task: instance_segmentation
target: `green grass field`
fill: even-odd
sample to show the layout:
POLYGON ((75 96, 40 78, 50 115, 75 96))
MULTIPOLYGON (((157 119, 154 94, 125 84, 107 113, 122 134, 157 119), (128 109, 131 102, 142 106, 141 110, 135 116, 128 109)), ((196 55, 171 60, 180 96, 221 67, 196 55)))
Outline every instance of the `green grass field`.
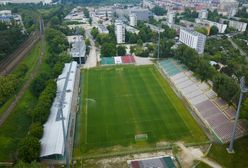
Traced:
POLYGON ((148 140, 142 145, 147 145, 162 141, 177 141, 181 140, 187 142, 198 142, 207 141, 206 137, 180 99, 176 95, 170 87, 166 80, 161 75, 154 66, 117 66, 113 67, 108 67, 96 68, 88 70, 84 70, 82 74, 82 97, 81 101, 82 105, 81 111, 78 117, 75 144, 75 155, 80 155, 89 151, 89 150, 117 145, 126 146, 135 145, 140 142, 135 142, 135 135, 140 134, 148 134, 148 140))

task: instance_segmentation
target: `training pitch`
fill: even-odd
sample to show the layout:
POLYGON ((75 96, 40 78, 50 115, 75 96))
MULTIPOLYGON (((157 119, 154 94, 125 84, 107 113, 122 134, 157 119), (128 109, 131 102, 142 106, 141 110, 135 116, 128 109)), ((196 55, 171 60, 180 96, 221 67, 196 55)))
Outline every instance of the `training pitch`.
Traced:
POLYGON ((154 144, 161 141, 168 141, 172 142, 176 141, 195 142, 201 142, 206 140, 204 133, 195 121, 180 98, 178 98, 164 78, 154 65, 144 66, 125 65, 127 66, 116 66, 96 68, 82 71, 81 82, 81 107, 78 116, 74 150, 77 154, 81 153, 85 153, 89 150, 119 145, 124 146, 137 145, 142 139, 137 140, 135 137, 145 137, 141 145, 147 145, 154 144))

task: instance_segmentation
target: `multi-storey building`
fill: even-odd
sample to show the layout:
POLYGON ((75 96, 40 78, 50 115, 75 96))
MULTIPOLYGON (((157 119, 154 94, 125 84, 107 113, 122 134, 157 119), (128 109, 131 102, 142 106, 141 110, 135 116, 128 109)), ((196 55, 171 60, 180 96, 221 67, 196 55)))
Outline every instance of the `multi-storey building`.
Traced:
POLYGON ((130 26, 134 26, 134 28, 137 24, 137 19, 136 14, 132 13, 134 14, 130 14, 130 19, 129 17, 130 21, 130 26))
POLYGON ((167 17, 167 22, 170 24, 174 24, 175 22, 175 13, 173 12, 168 12, 167 17))
POLYGON ((103 25, 102 24, 98 24, 97 26, 99 33, 108 34, 109 34, 109 30, 103 25))
POLYGON ((198 18, 201 19, 207 19, 208 17, 208 11, 206 10, 201 10, 198 15, 198 18))
POLYGON ((247 23, 243 22, 236 21, 232 20, 229 20, 229 27, 231 27, 237 30, 242 32, 246 31, 247 25, 247 23))
POLYGON ((180 41, 190 47, 196 50, 199 54, 203 54, 204 50, 205 43, 206 39, 206 36, 200 33, 193 31, 188 30, 186 29, 180 28, 180 32, 179 41, 180 41))
POLYGON ((218 28, 218 32, 220 33, 224 33, 227 27, 227 25, 225 24, 220 23, 207 20, 205 20, 195 19, 195 21, 196 23, 209 25, 209 28, 213 27, 211 26, 216 26, 218 28))
POLYGON ((125 26, 123 22, 119 20, 116 20, 115 25, 115 32, 118 45, 119 44, 125 43, 125 26))

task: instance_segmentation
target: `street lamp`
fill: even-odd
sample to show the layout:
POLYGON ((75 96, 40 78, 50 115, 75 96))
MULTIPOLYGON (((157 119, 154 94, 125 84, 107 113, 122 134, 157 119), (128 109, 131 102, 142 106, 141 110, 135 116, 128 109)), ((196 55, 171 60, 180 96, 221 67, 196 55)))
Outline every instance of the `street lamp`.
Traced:
POLYGON ((227 152, 230 153, 234 153, 233 145, 234 143, 236 132, 237 123, 238 121, 240 112, 241 104, 243 98, 243 94, 247 92, 248 92, 248 88, 245 85, 245 78, 243 77, 241 77, 240 82, 240 96, 237 110, 235 118, 234 126, 233 127, 231 141, 228 148, 227 147, 227 152))

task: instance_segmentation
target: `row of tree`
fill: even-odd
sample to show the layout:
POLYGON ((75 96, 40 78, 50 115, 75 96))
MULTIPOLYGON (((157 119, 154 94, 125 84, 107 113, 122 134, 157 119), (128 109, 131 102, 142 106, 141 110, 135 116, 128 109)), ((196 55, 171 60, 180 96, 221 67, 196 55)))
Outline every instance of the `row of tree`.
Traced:
POLYGON ((7 57, 10 53, 11 53, 25 40, 27 36, 26 34, 22 32, 22 28, 17 24, 14 22, 11 24, 4 22, 0 22, 0 38, 1 36, 0 45, 0 61, 7 57))
POLYGON ((28 70, 28 68, 26 64, 20 64, 14 72, 8 75, 4 76, 0 76, 0 108, 8 99, 13 96, 21 86, 24 81, 23 77, 24 77, 28 70))
POLYGON ((62 71, 63 67, 64 67, 64 63, 72 61, 70 57, 65 52, 68 46, 68 43, 65 35, 60 31, 53 28, 48 28, 45 32, 45 37, 47 42, 48 50, 48 56, 45 61, 49 67, 46 71, 42 72, 32 81, 30 89, 33 95, 38 99, 36 104, 34 108, 30 109, 28 113, 32 119, 32 123, 29 129, 27 136, 23 138, 18 146, 18 155, 19 159, 29 163, 39 160, 40 150, 40 140, 43 134, 43 124, 47 121, 53 101, 56 95, 57 86, 55 80, 62 71))
POLYGON ((29 130, 28 134, 20 143, 18 147, 18 157, 22 160, 26 162, 38 161, 38 160, 40 153, 40 144, 39 140, 40 140, 43 134, 43 125, 46 121, 49 115, 51 105, 56 94, 56 83, 54 80, 50 80, 47 85, 46 87, 39 97, 37 104, 34 109, 29 113, 32 117, 33 122, 30 127, 29 130))

